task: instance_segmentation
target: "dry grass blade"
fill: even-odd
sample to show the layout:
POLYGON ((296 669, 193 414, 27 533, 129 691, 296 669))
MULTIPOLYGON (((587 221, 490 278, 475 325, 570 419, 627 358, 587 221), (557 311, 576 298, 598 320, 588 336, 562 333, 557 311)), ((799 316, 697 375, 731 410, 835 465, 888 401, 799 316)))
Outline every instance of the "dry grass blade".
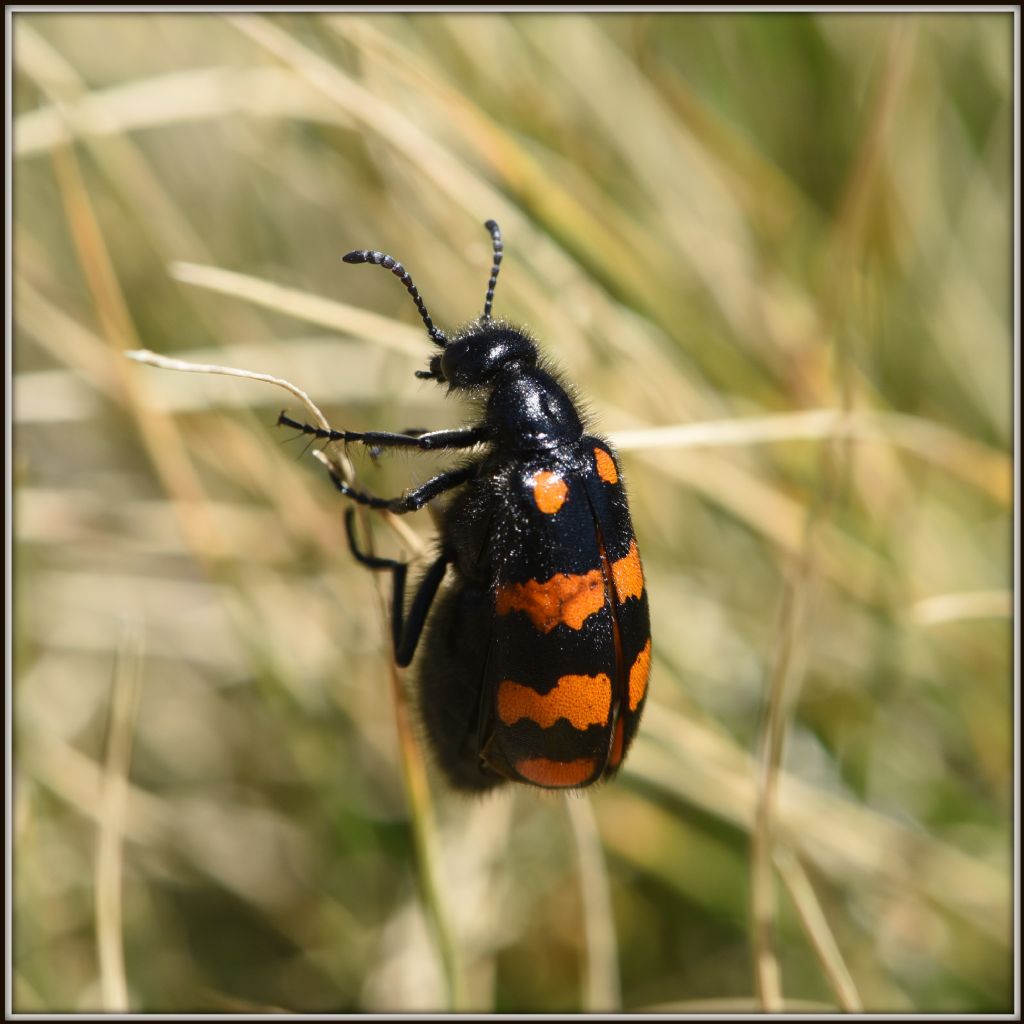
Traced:
MULTIPOLYGON (((54 163, 67 218, 80 265, 83 269, 106 341, 115 354, 138 342, 135 327, 74 152, 70 147, 54 150, 54 163)), ((177 509, 183 529, 198 556, 211 564, 220 561, 225 555, 225 539, 219 534, 202 507, 202 487, 171 421, 155 413, 146 403, 143 389, 115 366, 122 399, 133 415, 147 446, 151 458, 168 492, 178 498, 177 509)))
POLYGON ((940 625, 945 623, 977 619, 998 618, 1013 618, 1013 591, 981 591, 972 592, 934 595, 916 602, 911 609, 911 615, 916 622, 926 626, 940 625))
POLYGON ((775 931, 776 905, 772 860, 775 841, 776 800, 787 725, 796 678, 800 672, 801 649, 806 580, 805 570, 786 581, 777 629, 778 639, 766 690, 764 720, 760 741, 761 747, 751 845, 751 911, 754 954, 755 987, 766 1013, 782 1013, 783 994, 775 931))
POLYGON ((790 413, 617 431, 610 435, 620 450, 695 449, 725 446, 754 445, 800 440, 836 439, 885 443, 910 451, 983 490, 1002 503, 1008 504, 1012 493, 1012 465, 1003 453, 968 439, 941 424, 914 416, 863 410, 816 409, 790 413))
POLYGON ((143 641, 140 624, 127 625, 114 672, 111 697, 106 756, 100 794, 95 879, 96 907, 96 928, 102 1007, 107 1013, 127 1013, 129 1009, 128 987, 125 972, 122 900, 123 878, 123 834, 127 809, 128 781, 134 732, 141 690, 143 641))
POLYGON ((223 375, 260 381, 280 387, 288 391, 302 402, 310 412, 318 425, 325 430, 331 430, 329 422, 307 393, 287 380, 258 372, 218 365, 194 363, 176 358, 163 356, 145 349, 125 351, 126 357, 136 362, 161 368, 183 372, 223 375))
POLYGON ((577 798, 570 796, 564 800, 571 825, 577 852, 586 941, 584 1012, 598 1014, 619 1012, 621 1008, 618 951, 608 872, 592 806, 587 795, 577 798))
POLYGON ((422 356, 423 346, 421 331, 351 306, 325 299, 246 275, 214 267, 181 262, 171 264, 170 273, 179 281, 242 299, 268 309, 325 327, 370 339, 375 343, 408 355, 422 356))
MULTIPOLYGON (((388 667, 402 762, 402 771, 409 802, 409 812, 416 852, 416 863, 420 894, 432 929, 447 989, 447 1009, 452 1012, 465 1011, 467 991, 463 953, 457 941, 443 883, 440 852, 423 750, 416 736, 408 700, 398 668, 391 662, 388 667)), ((382 613, 386 616, 386 601, 382 587, 379 591, 382 613)))
POLYGON ((851 975, 843 959, 834 936, 808 877, 797 857, 786 847, 777 844, 774 851, 774 862, 789 893, 841 1007, 846 1013, 859 1013, 863 1011, 863 1006, 851 975))
MULTIPOLYGON (((227 117, 242 113, 263 116, 312 118, 342 125, 349 120, 314 95, 290 73, 277 68, 243 69, 213 67, 185 70, 124 83, 111 88, 88 93, 60 104, 22 113, 14 121, 14 156, 20 160, 41 154, 68 142, 68 121, 72 123, 78 136, 121 139, 132 132, 227 117)), ((82 83, 72 81, 77 90, 82 83)))

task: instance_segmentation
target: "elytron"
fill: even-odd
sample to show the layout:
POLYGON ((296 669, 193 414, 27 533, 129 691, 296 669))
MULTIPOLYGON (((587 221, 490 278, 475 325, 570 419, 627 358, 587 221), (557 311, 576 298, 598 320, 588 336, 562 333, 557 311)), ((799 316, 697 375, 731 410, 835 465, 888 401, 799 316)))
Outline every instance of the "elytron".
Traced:
POLYGON ((396 498, 384 499, 357 489, 330 471, 336 489, 358 504, 403 515, 447 494, 441 511, 437 554, 406 604, 407 563, 364 553, 356 537, 353 507, 346 512, 346 527, 353 556, 364 566, 393 575, 391 626, 395 661, 404 668, 416 658, 416 691, 426 735, 438 765, 456 789, 483 791, 510 780, 550 789, 583 788, 617 772, 635 736, 646 698, 651 662, 651 641, 645 581, 617 457, 605 439, 589 434, 564 383, 541 359, 536 344, 524 330, 490 315, 504 245, 497 223, 487 221, 494 251, 482 315, 449 336, 434 324, 407 270, 391 256, 362 249, 343 256, 348 264, 370 263, 390 270, 406 287, 438 352, 416 376, 445 385, 448 391, 475 401, 482 412, 477 423, 457 429, 395 433, 323 430, 281 415, 278 422, 326 440, 361 444, 373 450, 398 449, 468 453, 460 463, 396 498))

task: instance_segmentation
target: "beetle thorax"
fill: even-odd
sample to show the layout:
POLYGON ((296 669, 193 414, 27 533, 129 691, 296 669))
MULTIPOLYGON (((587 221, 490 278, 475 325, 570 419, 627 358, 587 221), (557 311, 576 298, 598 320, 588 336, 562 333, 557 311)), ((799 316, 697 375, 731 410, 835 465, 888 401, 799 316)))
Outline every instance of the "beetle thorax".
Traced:
POLYGON ((499 445, 505 449, 524 450, 546 449, 577 441, 583 434, 582 423, 571 399, 556 379, 539 367, 508 362, 492 381, 492 391, 487 403, 485 419, 499 445))

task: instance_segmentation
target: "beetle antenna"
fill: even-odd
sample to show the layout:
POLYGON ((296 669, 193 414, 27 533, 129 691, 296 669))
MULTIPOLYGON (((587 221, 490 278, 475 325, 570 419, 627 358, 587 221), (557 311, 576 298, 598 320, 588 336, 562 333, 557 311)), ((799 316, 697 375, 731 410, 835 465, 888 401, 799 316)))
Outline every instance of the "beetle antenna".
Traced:
POLYGON ((482 320, 487 321, 491 319, 491 311, 496 283, 503 255, 503 244, 500 229, 496 221, 490 219, 484 224, 491 234, 493 249, 493 262, 484 305, 482 320))
POLYGON ((423 322, 432 341, 441 348, 445 347, 448 340, 444 332, 435 326, 410 275, 403 265, 389 255, 379 251, 357 250, 345 254, 342 258, 344 262, 351 264, 371 263, 389 270, 400 279, 413 299, 423 322))

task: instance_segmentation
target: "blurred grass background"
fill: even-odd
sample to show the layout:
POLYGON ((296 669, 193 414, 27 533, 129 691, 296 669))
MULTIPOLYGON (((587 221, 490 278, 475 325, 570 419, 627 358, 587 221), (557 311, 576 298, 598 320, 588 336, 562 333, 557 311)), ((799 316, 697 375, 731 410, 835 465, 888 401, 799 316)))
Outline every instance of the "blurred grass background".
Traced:
MULTIPOLYGON (((748 1009, 771 1006, 771 978, 785 1006, 932 1012, 1012 1009, 1013 672, 1011 589, 1012 15, 214 15, 14 14, 14 666, 13 997, 15 1010, 413 1010, 748 1009), (349 248, 384 248, 409 267, 436 321, 447 328, 479 313, 489 266, 488 216, 502 224, 507 254, 494 311, 528 325, 583 393, 598 427, 620 440, 651 592, 655 653, 652 704, 623 775, 583 801, 509 790, 479 803, 455 798, 431 775, 432 805, 412 818, 433 834, 436 905, 424 897, 379 601, 344 546, 341 502, 319 465, 272 427, 289 396, 262 383, 157 370, 122 358, 132 347, 283 376, 309 391, 335 425, 355 429, 454 426, 464 413, 414 376, 431 350, 406 293, 388 274, 340 264, 349 248), (438 955, 436 921, 450 929, 449 960, 438 955)), ((354 452, 362 479, 378 493, 396 493, 437 464, 398 455, 373 463, 354 452)), ((402 547, 379 527, 381 550, 402 547)), ((410 521, 428 539, 429 515, 410 521)))

